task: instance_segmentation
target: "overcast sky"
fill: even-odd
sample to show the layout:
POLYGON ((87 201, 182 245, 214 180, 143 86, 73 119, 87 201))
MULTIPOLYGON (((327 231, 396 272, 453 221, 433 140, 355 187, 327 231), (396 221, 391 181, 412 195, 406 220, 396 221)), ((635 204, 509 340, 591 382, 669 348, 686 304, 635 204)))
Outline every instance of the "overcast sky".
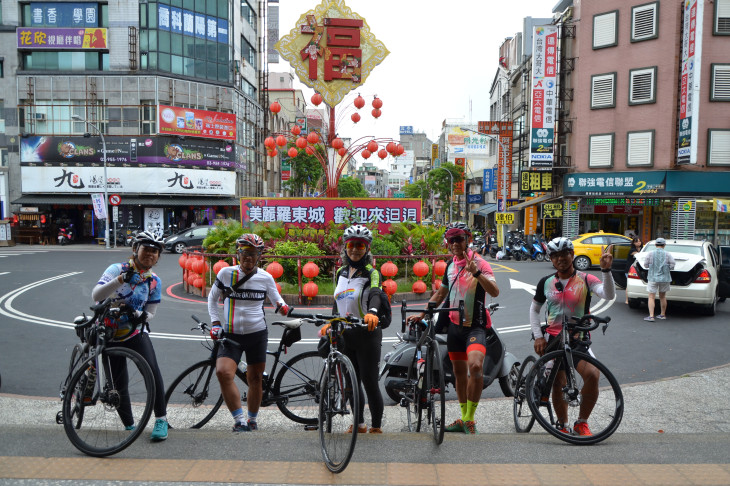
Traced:
MULTIPOLYGON (((345 0, 346 6, 365 19, 375 37, 382 41, 390 52, 383 62, 373 69, 363 85, 356 89, 367 101, 366 107, 361 110, 362 120, 355 126, 348 117, 338 125, 338 135, 356 138, 368 135, 398 139, 400 125, 412 125, 415 132, 423 132, 435 143, 445 118, 462 118, 468 123, 489 120, 489 90, 498 66, 500 44, 521 31, 524 17, 543 18, 552 16, 551 10, 558 0, 462 0, 458 1, 428 0, 345 0), (375 121, 370 114, 373 94, 383 100, 382 116, 375 121)), ((280 38, 294 28, 300 16, 320 4, 318 0, 279 0, 280 38)), ((290 70, 288 62, 268 65, 271 72, 290 70)), ((314 91, 300 83, 308 103, 314 91)), ((345 98, 344 103, 350 102, 355 95, 345 98)))

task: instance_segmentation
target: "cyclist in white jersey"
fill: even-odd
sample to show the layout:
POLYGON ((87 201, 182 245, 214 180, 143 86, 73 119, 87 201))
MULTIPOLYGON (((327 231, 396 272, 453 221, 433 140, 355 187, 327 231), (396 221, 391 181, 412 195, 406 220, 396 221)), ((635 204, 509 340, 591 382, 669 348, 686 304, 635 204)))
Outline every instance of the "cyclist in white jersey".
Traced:
POLYGON ((208 298, 208 309, 212 326, 210 333, 212 338, 216 340, 225 335, 226 339, 235 342, 238 346, 224 342, 219 348, 216 364, 216 373, 220 383, 223 397, 234 420, 233 432, 257 430, 257 416, 262 397, 262 383, 265 366, 268 335, 263 306, 267 297, 282 315, 286 316, 289 309, 279 293, 273 278, 268 272, 259 269, 257 265, 264 246, 264 240, 255 234, 244 234, 236 242, 239 265, 227 267, 218 272, 215 283, 211 288, 208 298), (248 419, 244 418, 239 390, 234 380, 237 367, 244 352, 246 353, 249 392, 247 401, 248 419), (224 298, 223 312, 221 316, 218 302, 224 298))

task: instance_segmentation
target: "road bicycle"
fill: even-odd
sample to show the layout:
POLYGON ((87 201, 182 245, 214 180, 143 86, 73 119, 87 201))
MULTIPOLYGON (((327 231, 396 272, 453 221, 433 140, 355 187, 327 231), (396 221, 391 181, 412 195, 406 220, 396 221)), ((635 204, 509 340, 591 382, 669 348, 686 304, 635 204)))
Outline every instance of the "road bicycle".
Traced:
POLYGON ((444 376, 443 363, 438 343, 436 339, 436 321, 435 316, 442 312, 459 311, 460 322, 463 322, 464 304, 461 300, 457 308, 436 308, 436 302, 428 302, 426 310, 418 309, 408 310, 406 300, 401 304, 402 332, 406 331, 407 313, 426 313, 424 320, 414 321, 409 324, 409 332, 413 332, 416 345, 416 351, 408 368, 406 379, 402 386, 402 397, 400 401, 400 406, 406 408, 407 423, 409 431, 420 432, 424 421, 423 413, 425 409, 425 425, 431 428, 436 445, 443 443, 444 432, 445 400, 446 388, 444 376))
POLYGON ((321 399, 319 403, 318 428, 322 455, 327 468, 334 473, 340 473, 347 467, 352 456, 358 435, 358 411, 361 398, 355 370, 349 358, 343 354, 344 344, 343 332, 347 329, 366 326, 360 319, 350 316, 342 317, 338 316, 312 315, 296 312, 292 309, 288 315, 319 326, 330 324, 331 326, 327 334, 329 342, 329 351, 324 361, 324 369, 320 384, 321 399))
POLYGON ((622 419, 624 408, 624 402, 621 388, 612 373, 589 352, 590 341, 588 333, 603 324, 604 335, 611 317, 602 318, 594 315, 586 315, 582 317, 573 317, 564 319, 562 332, 553 339, 559 339, 559 349, 549 351, 536 360, 528 357, 523 364, 514 401, 515 423, 518 432, 528 432, 535 420, 549 433, 559 439, 572 444, 595 444, 611 436, 617 429, 622 419), (584 379, 575 369, 580 360, 592 365, 597 369, 598 397, 584 393, 584 379), (591 415, 588 420, 592 435, 587 436, 574 434, 570 428, 578 419, 581 412, 591 415), (557 416, 562 408, 567 419, 561 423, 557 416), (533 417, 528 416, 524 406, 526 402, 533 417))
POLYGON ((56 416, 57 423, 62 424, 69 439, 76 448, 91 456, 102 457, 118 453, 130 445, 142 433, 152 414, 155 390, 155 385, 152 371, 146 360, 135 351, 122 347, 109 346, 113 339, 122 340, 146 323, 140 322, 133 324, 124 335, 116 334, 114 324, 125 315, 133 322, 132 312, 123 309, 109 298, 92 307, 93 315, 90 319, 84 315, 75 319, 74 327, 81 341, 73 347, 67 377, 61 387, 62 409, 56 416))
MULTIPOLYGON (((282 354, 295 343, 301 340, 300 320, 272 323, 285 328, 276 350, 266 352, 275 359, 268 372, 264 372, 262 401, 260 406, 265 407, 275 404, 286 417, 298 423, 312 425, 317 423, 320 394, 319 385, 324 369, 324 361, 316 351, 308 351, 297 355, 286 362, 281 361, 282 354)), ((219 382, 215 372, 217 352, 222 342, 237 344, 233 341, 227 341, 225 337, 215 341, 207 338, 202 345, 211 351, 209 357, 190 366, 177 377, 167 389, 165 396, 168 405, 167 416, 169 425, 174 428, 201 428, 215 416, 223 403, 219 382)), ((236 377, 246 385, 241 400, 246 403, 248 383, 245 362, 241 361, 236 372, 236 377)), ((210 330, 209 325, 192 316, 198 325, 190 330, 199 330, 208 338, 210 330)))

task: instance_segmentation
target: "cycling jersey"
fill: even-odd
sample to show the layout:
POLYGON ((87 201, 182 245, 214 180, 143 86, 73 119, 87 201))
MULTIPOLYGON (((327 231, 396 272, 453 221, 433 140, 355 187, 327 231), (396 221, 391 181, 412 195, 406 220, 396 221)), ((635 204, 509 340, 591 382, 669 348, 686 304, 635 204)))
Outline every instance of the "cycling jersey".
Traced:
MULTIPOLYGON (((463 323, 459 321, 459 311, 451 311, 449 315, 451 322, 456 325, 462 325, 466 327, 477 326, 488 328, 492 326, 491 317, 485 305, 486 292, 477 279, 473 277, 472 273, 465 271, 466 260, 457 263, 454 259, 449 263, 441 284, 447 286, 449 293, 447 298, 451 307, 457 307, 460 301, 464 301, 465 310, 463 323)), ((493 272, 489 263, 479 256, 474 255, 479 270, 491 280, 495 280, 493 272)))
POLYGON ((211 288, 208 298, 208 311, 212 322, 220 322, 225 332, 237 334, 247 334, 267 329, 264 314, 264 302, 267 297, 273 305, 286 305, 278 291, 273 277, 267 272, 256 268, 253 275, 244 283, 236 289, 224 300, 223 315, 220 316, 218 303, 224 289, 228 288, 233 289, 237 282, 246 276, 239 266, 224 267, 217 275, 215 283, 211 288))
POLYGON ((336 310, 339 316, 351 315, 361 319, 371 308, 380 309, 380 294, 377 292, 370 292, 370 288, 379 288, 381 284, 381 280, 380 273, 369 264, 363 269, 357 269, 350 278, 350 266, 345 266, 338 270, 336 278, 337 285, 334 294, 336 310))

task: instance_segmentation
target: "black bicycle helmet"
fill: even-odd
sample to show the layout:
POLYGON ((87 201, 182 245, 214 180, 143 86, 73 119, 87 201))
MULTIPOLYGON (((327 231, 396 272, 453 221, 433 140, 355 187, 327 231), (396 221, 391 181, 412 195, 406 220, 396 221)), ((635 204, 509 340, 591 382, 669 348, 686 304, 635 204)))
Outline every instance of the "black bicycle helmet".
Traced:
POLYGON ((147 231, 142 231, 136 235, 133 245, 134 252, 140 245, 153 248, 157 248, 161 252, 163 251, 164 243, 162 238, 151 232, 147 231))
POLYGON ((572 242, 570 239, 563 237, 557 237, 550 241, 547 245, 547 249, 548 255, 566 250, 574 251, 574 247, 572 242))
POLYGON ((357 224, 349 227, 344 231, 343 237, 343 241, 346 242, 351 239, 360 239, 365 240, 368 244, 372 243, 372 232, 366 227, 362 225, 357 224))

